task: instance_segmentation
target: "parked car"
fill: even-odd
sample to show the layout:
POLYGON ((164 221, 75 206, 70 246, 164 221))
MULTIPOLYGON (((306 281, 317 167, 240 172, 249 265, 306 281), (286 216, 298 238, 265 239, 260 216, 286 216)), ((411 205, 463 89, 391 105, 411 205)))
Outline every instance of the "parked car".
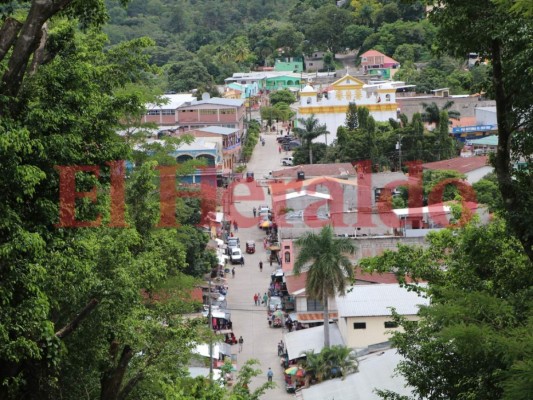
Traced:
POLYGON ((235 237, 231 237, 227 239, 227 247, 228 249, 235 248, 239 248, 240 250, 240 242, 239 238, 235 237))
POLYGON ((296 148, 301 147, 301 142, 297 140, 293 140, 283 145, 283 149, 286 151, 291 151, 295 149, 296 148))
POLYGON ((281 164, 284 166, 292 166, 293 164, 293 157, 284 157, 283 159, 282 157, 281 164))
POLYGON ((282 308, 282 301, 281 297, 275 296, 271 296, 268 302, 269 311, 273 312, 277 310, 281 310, 282 308))
POLYGON ((259 216, 264 215, 268 215, 270 211, 270 208, 266 205, 260 205, 257 210, 258 210, 258 214, 259 216))
POLYGON ((243 257, 242 250, 241 252, 240 248, 231 248, 230 251, 230 259, 232 264, 240 264, 243 257))
POLYGON ((280 136, 276 138, 277 142, 281 144, 281 143, 290 142, 290 141, 295 139, 295 137, 291 135, 287 135, 285 136, 280 136))

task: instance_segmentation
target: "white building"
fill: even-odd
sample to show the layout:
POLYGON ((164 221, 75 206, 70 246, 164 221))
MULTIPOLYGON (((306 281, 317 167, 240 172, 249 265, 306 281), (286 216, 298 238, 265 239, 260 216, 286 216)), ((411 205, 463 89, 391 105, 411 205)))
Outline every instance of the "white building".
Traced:
POLYGON ((390 332, 398 329, 392 318, 391 308, 395 308, 398 313, 404 316, 409 320, 418 320, 418 311, 420 305, 429 305, 429 299, 418 295, 417 293, 403 288, 398 284, 376 284, 372 285, 357 285, 344 296, 337 296, 336 300, 338 311, 338 323, 339 329, 347 346, 354 348, 361 348, 388 341, 390 337, 390 332))
MULTIPOLYGON (((384 81, 369 84, 365 84, 361 81, 349 75, 345 75, 344 77, 336 81, 321 94, 314 88, 308 85, 300 91, 300 102, 297 112, 297 118, 308 118, 313 113, 321 124, 325 124, 331 135, 327 135, 330 141, 336 138, 337 128, 345 123, 347 110, 350 103, 354 103, 358 106, 363 106, 368 108, 371 116, 377 121, 387 121, 391 118, 397 119, 398 104, 396 102, 396 90, 404 86, 404 82, 384 81)), ((320 136, 316 141, 326 142, 326 136, 320 136)))

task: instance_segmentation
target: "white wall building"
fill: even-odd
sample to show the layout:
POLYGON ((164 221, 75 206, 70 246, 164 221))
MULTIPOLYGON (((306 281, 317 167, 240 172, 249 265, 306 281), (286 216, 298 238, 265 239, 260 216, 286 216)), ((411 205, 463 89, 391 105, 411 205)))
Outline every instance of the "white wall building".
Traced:
POLYGON ((371 115, 377 121, 387 121, 391 118, 397 119, 396 89, 404 85, 404 82, 382 81, 376 83, 366 84, 350 75, 346 75, 329 86, 320 96, 316 89, 308 85, 300 91, 300 102, 297 112, 297 118, 308 118, 313 113, 320 123, 326 125, 330 135, 318 137, 315 141, 324 143, 328 138, 330 142, 336 138, 337 128, 345 123, 347 110, 350 103, 354 103, 358 106, 363 106, 368 108, 371 115))
POLYGON ((347 346, 354 348, 361 348, 388 341, 392 331, 400 329, 394 324, 390 308, 395 308, 398 313, 410 320, 418 320, 419 305, 429 305, 429 299, 418 295, 416 292, 411 292, 397 284, 376 284, 374 285, 356 285, 351 292, 347 292, 345 296, 337 296, 336 301, 338 309, 338 323, 339 329, 347 346))

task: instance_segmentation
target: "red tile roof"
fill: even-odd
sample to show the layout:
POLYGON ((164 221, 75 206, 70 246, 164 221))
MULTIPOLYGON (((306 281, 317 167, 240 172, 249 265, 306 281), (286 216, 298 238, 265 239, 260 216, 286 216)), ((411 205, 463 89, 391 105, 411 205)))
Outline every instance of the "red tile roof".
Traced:
MULTIPOLYGON (((359 283, 386 284, 397 284, 398 281, 394 273, 389 272, 377 273, 378 272, 372 273, 365 272, 359 267, 355 267, 355 278, 359 283)), ((409 283, 415 282, 410 278, 406 276, 406 281, 409 283)))
POLYGON ((473 157, 457 157, 452 159, 440 161, 433 162, 422 164, 423 169, 440 170, 452 170, 457 171, 464 174, 484 167, 488 165, 488 156, 475 156, 473 157))
POLYGON ((368 57, 383 56, 384 58, 384 64, 392 63, 397 64, 399 64, 398 61, 397 61, 386 55, 376 50, 368 50, 368 51, 364 53, 359 57, 368 57))
MULTIPOLYGON (((389 272, 377 273, 370 273, 362 271, 361 267, 355 267, 355 278, 358 284, 397 284, 398 281, 394 273, 389 272)), ((299 276, 291 275, 284 275, 288 293, 291 295, 300 290, 305 289, 306 283, 307 272, 302 272, 299 276)), ((406 277, 406 282, 413 282, 412 278, 406 277)), ((305 297, 305 292, 298 294, 305 297)))
POLYGON ((475 116, 471 117, 460 117, 460 120, 450 119, 451 125, 451 127, 458 127, 473 126, 477 125, 477 120, 475 116))
POLYGON ((307 272, 304 272, 297 276, 295 275, 285 275, 285 281, 288 293, 291 295, 300 290, 305 288, 306 282, 307 272))

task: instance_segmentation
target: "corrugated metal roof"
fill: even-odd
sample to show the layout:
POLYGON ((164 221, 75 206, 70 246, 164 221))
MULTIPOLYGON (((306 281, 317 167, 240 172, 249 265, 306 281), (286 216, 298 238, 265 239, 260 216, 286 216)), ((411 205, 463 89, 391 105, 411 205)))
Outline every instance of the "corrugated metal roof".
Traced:
POLYGON ((410 396, 412 388, 406 387, 405 378, 395 372, 396 365, 404 359, 397 353, 395 349, 390 349, 385 351, 372 354, 371 355, 359 358, 359 369, 358 373, 348 375, 345 379, 341 380, 340 378, 326 381, 313 385, 308 388, 301 391, 301 399, 306 400, 342 399, 359 400, 378 400, 381 398, 374 389, 390 390, 401 395, 410 396))
MULTIPOLYGON (((289 360, 292 360, 301 357, 301 353, 305 351, 312 350, 316 353, 320 352, 324 346, 324 327, 321 326, 311 328, 285 333, 283 335, 283 339, 288 355, 289 360)), ((345 345, 338 327, 335 323, 329 325, 330 341, 330 345, 345 345)))
POLYGON ((229 135, 233 133, 237 132, 240 130, 234 128, 230 128, 218 126, 207 126, 209 127, 198 128, 194 130, 200 131, 218 134, 225 135, 229 135))
POLYGON ((474 139, 468 140, 469 143, 473 145, 480 145, 493 146, 497 146, 498 144, 498 136, 496 135, 492 135, 478 139, 474 139))
MULTIPOLYGON (((371 285, 360 285, 354 286, 352 291, 343 296, 336 296, 336 302, 340 318, 341 317, 387 316, 392 314, 389 307, 394 307, 399 314, 404 315, 413 315, 417 314, 420 305, 429 305, 429 299, 420 296, 416 293, 403 288, 398 284, 375 284, 371 285)), ((425 284, 420 284, 420 286, 425 286, 425 284)))
POLYGON ((472 171, 489 166, 487 156, 475 156, 471 157, 458 157, 446 160, 431 162, 422 164, 423 169, 442 170, 453 170, 465 174, 472 171))
POLYGON ((153 109, 169 109, 174 110, 186 102, 196 101, 196 97, 193 94, 187 93, 183 94, 168 94, 161 96, 164 99, 169 100, 167 104, 158 105, 154 104, 147 104, 146 106, 148 110, 153 109))
POLYGON ((195 106, 205 104, 213 104, 231 106, 235 107, 239 107, 243 105, 245 100, 241 99, 229 99, 225 98, 215 97, 216 98, 205 99, 207 100, 192 101, 190 105, 195 106))

